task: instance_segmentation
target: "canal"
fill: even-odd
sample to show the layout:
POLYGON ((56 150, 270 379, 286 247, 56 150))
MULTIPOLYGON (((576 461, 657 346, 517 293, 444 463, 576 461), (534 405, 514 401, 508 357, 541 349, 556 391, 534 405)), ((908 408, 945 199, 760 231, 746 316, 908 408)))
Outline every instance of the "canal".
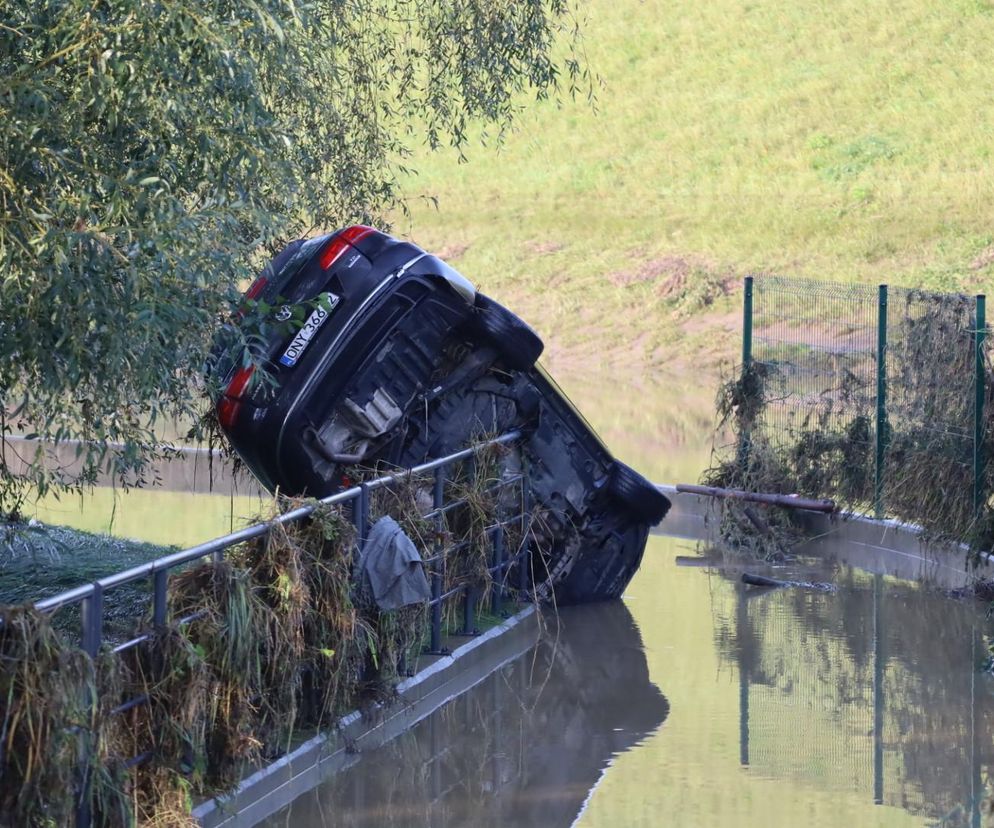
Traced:
POLYGON ((832 581, 836 591, 746 591, 738 572, 676 565, 676 557, 695 554, 695 543, 657 535, 651 539, 642 570, 620 604, 568 609, 539 645, 387 746, 354 758, 352 766, 266 822, 265 826, 619 826, 961 826, 978 825, 994 746, 994 684, 980 669, 985 659, 984 613, 976 606, 909 583, 833 565, 802 565, 784 575, 832 581))

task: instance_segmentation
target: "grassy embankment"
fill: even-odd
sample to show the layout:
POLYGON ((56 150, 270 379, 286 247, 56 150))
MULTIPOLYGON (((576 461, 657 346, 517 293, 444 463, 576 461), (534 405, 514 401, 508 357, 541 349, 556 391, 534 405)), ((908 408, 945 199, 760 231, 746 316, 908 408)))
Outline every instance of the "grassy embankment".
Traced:
POLYGON ((710 367, 737 354, 739 321, 737 290, 743 274, 759 272, 971 292, 984 290, 994 275, 994 142, 994 88, 990 83, 990 45, 994 40, 994 9, 985 0, 955 0, 949 3, 769 2, 722 0, 704 4, 593 0, 584 6, 588 63, 603 79, 594 111, 582 102, 532 102, 499 154, 474 146, 461 166, 452 153, 417 153, 413 165, 421 174, 406 183, 412 215, 397 218, 395 229, 444 254, 484 289, 517 310, 545 336, 549 368, 561 376, 582 372, 609 380, 628 367, 632 376, 650 376, 679 368, 710 367), (422 194, 438 196, 438 210, 419 198, 422 194))

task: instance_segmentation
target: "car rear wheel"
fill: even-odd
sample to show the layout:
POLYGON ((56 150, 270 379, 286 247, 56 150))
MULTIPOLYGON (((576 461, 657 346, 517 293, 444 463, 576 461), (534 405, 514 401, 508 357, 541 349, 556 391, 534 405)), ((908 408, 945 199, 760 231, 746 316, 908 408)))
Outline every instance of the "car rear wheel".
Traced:
POLYGON ((670 501, 648 480, 623 463, 617 461, 609 485, 609 492, 637 521, 653 525, 661 521, 670 508, 670 501))
POLYGON ((544 345, 541 339, 525 322, 490 298, 478 293, 475 300, 477 325, 484 338, 498 350, 503 361, 510 368, 516 370, 526 370, 534 365, 543 351, 544 345))

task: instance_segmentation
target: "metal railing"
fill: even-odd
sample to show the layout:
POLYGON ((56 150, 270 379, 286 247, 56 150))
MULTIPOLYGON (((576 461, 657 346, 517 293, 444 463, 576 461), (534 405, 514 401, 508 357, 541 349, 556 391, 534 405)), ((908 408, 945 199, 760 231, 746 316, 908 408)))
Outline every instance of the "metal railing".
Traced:
MULTIPOLYGON (((421 518, 434 521, 438 530, 431 556, 422 562, 429 568, 432 597, 428 603, 431 613, 426 654, 443 655, 443 604, 463 596, 463 627, 455 635, 473 635, 480 594, 478 584, 461 583, 444 592, 446 558, 467 545, 469 540, 446 546, 442 533, 446 513, 466 502, 462 499, 445 500, 448 469, 463 461, 473 462, 477 454, 486 447, 513 443, 521 437, 521 431, 512 431, 492 440, 412 468, 376 478, 252 526, 57 594, 34 604, 37 610, 50 613, 79 604, 81 647, 92 657, 96 657, 104 645, 104 603, 108 591, 144 581, 151 581, 151 626, 164 626, 168 617, 168 590, 170 573, 181 566, 206 559, 224 560, 226 550, 269 533, 274 527, 306 519, 322 506, 349 505, 360 553, 368 536, 371 494, 408 478, 429 473, 433 475, 432 509, 421 518)), ((487 529, 492 545, 491 565, 487 569, 493 584, 490 608, 495 615, 502 614, 508 573, 517 564, 519 596, 528 593, 530 577, 529 548, 526 538, 526 520, 529 513, 527 475, 523 472, 501 478, 490 490, 501 490, 520 483, 522 495, 519 513, 497 517, 487 529), (505 547, 505 526, 520 522, 522 541, 520 548, 509 555, 505 547)), ((88 779, 81 780, 76 813, 76 828, 87 828, 91 823, 88 779)), ((150 633, 143 633, 112 647, 112 652, 119 655, 151 639, 150 633)), ((110 712, 116 716, 148 702, 148 697, 144 695, 123 701, 110 712)), ((133 767, 151 759, 150 751, 125 761, 126 767, 133 767)), ((196 614, 174 620, 177 625, 186 625, 197 618, 196 614)))

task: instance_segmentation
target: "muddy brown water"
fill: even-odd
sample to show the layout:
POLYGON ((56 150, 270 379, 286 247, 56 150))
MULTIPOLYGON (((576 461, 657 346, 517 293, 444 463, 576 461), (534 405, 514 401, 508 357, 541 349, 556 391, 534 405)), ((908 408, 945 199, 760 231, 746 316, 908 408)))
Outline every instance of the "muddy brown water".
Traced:
POLYGON ((782 576, 834 582, 837 591, 748 590, 738 581, 740 571, 677 566, 676 556, 696 554, 694 543, 658 536, 651 538, 643 567, 621 603, 568 609, 538 646, 385 747, 355 756, 353 765, 263 824, 267 826, 643 826, 968 826, 985 824, 987 779, 994 761, 994 681, 984 673, 986 619, 982 606, 950 599, 936 590, 823 562, 779 571, 782 576))

